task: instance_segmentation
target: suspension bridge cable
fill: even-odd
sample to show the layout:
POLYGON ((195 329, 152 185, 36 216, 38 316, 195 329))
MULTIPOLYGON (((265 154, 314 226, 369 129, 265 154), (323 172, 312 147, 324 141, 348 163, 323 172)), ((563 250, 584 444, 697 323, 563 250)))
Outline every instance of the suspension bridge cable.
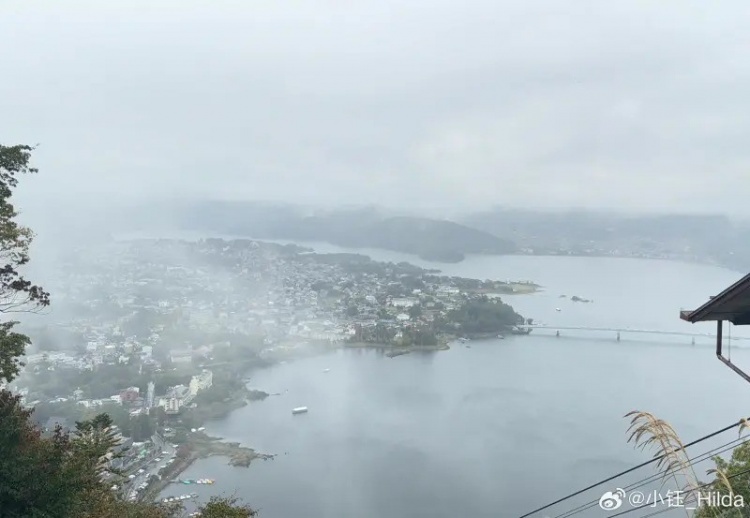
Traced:
MULTIPOLYGON (((526 518, 583 493, 611 481, 649 465, 657 462, 669 455, 665 453, 647 461, 621 472, 595 483, 587 487, 567 495, 553 502, 536 509, 521 516, 518 518, 526 518)), ((672 453, 684 450, 692 446, 721 434, 738 426, 744 421, 740 420, 734 423, 691 442, 679 448, 676 448, 672 453)))
MULTIPOLYGON (((609 518, 613 518, 627 514, 646 507, 650 507, 654 504, 647 503, 616 514, 608 515, 609 518)), ((673 506, 641 517, 645 518, 676 509, 686 509, 683 507, 677 506, 673 506)), ((703 484, 691 489, 684 491, 684 493, 691 493, 713 485, 715 483, 712 482, 703 484)), ((742 475, 750 473, 750 468, 749 468, 726 477, 727 481, 742 475)))
MULTIPOLYGON (((688 466, 693 466, 699 463, 730 450, 733 450, 750 441, 750 437, 735 439, 723 445, 703 453, 689 460, 688 466)), ((659 472, 622 488, 627 491, 631 491, 642 487, 661 478, 677 473, 680 468, 676 468, 663 472, 659 472)), ((568 518, 598 505, 600 500, 596 499, 555 516, 554 518, 568 518)))

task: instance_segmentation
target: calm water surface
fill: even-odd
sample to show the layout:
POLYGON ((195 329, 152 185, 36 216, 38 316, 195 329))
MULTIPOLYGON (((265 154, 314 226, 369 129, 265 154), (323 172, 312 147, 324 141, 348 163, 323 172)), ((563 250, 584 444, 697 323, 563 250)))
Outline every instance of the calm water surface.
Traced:
MULTIPOLYGON (((633 409, 649 411, 670 422, 687 442, 750 414, 750 410, 736 395, 748 385, 714 357, 710 339, 701 339, 692 347, 689 338, 626 334, 616 343, 614 333, 564 332, 560 339, 540 332, 527 337, 472 342, 470 348, 458 345, 447 351, 388 358, 371 351, 343 351, 283 364, 253 373, 250 386, 281 394, 238 410, 225 419, 208 423, 207 432, 279 456, 246 469, 229 467, 221 457, 196 462, 182 477, 217 479, 216 486, 191 488, 203 500, 214 494, 234 494, 260 509, 262 518, 393 517, 515 517, 651 457, 652 453, 635 450, 626 440, 627 421, 622 416, 633 409), (292 407, 307 405, 310 413, 292 417, 292 407)), ((741 274, 717 268, 662 261, 593 258, 532 257, 474 257, 455 265, 435 265, 401 254, 367 251, 374 258, 441 268, 446 274, 489 279, 530 279, 545 286, 543 293, 506 298, 523 315, 549 324, 712 332, 713 326, 692 326, 679 320, 680 307, 692 309, 740 278, 741 274), (561 294, 594 299, 592 304, 577 304, 561 298, 561 294)), ((625 483, 605 486, 535 516, 555 516, 625 483)), ((733 346, 732 359, 750 369, 749 350, 733 346)), ((736 431, 704 445, 696 454, 736 438, 736 431)), ((637 480, 654 473, 644 469, 626 480, 637 480)), ((576 516, 603 516, 598 507, 576 516)), ((163 496, 189 492, 174 485, 163 496)), ((317 247, 322 251, 343 251, 329 245, 317 247)), ((712 466, 704 462, 698 470, 701 475, 712 466)))

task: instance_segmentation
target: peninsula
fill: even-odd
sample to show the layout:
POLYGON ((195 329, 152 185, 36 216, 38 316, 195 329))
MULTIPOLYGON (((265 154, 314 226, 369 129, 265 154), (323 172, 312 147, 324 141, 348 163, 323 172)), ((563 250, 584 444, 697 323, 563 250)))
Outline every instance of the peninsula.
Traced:
POLYGON ((245 466, 255 459, 271 459, 274 452, 258 453, 240 444, 231 444, 203 435, 203 424, 270 394, 246 388, 254 370, 281 361, 339 347, 356 346, 387 348, 389 357, 419 350, 439 350, 458 337, 494 336, 511 332, 525 320, 507 302, 508 298, 540 289, 531 281, 479 280, 448 276, 404 262, 379 262, 358 254, 319 254, 303 247, 246 240, 203 239, 197 240, 146 239, 130 241, 113 241, 71 254, 59 263, 61 284, 55 291, 62 294, 55 327, 28 328, 34 347, 27 351, 25 370, 11 388, 22 395, 24 404, 35 409, 33 417, 45 429, 68 425, 102 412, 109 413, 124 441, 124 455, 116 464, 127 479, 115 485, 130 499, 148 499, 198 457, 224 455, 232 464, 245 466))

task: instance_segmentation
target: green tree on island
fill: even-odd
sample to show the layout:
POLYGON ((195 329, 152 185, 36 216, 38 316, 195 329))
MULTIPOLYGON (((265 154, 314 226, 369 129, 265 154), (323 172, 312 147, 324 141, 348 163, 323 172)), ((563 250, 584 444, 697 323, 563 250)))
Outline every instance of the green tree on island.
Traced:
POLYGON ((504 303, 498 298, 490 298, 486 296, 480 296, 466 301, 458 308, 448 312, 441 325, 446 332, 459 332, 465 334, 490 334, 503 332, 513 327, 524 323, 524 318, 514 311, 512 307, 504 303))
MULTIPOLYGON (((105 413, 77 424, 74 434, 66 434, 58 426, 50 437, 44 437, 32 419, 33 410, 24 409, 20 397, 2 388, 0 392, 0 508, 3 518, 170 518, 184 515, 182 508, 148 503, 126 502, 110 489, 117 475, 105 482, 104 474, 108 472, 116 441, 111 419, 105 413)), ((28 164, 33 150, 30 146, 0 146, 0 258, 0 300, 0 313, 8 314, 20 311, 35 311, 50 304, 49 294, 23 277, 19 269, 29 262, 29 248, 33 235, 29 229, 16 223, 17 212, 10 201, 19 176, 38 172, 28 164)), ((20 359, 30 342, 29 336, 13 331, 18 322, 10 320, 0 323, 0 382, 9 382, 16 378, 22 366, 20 359)), ((230 499, 213 499, 199 510, 202 516, 210 518, 242 518, 255 516, 255 511, 230 499)))

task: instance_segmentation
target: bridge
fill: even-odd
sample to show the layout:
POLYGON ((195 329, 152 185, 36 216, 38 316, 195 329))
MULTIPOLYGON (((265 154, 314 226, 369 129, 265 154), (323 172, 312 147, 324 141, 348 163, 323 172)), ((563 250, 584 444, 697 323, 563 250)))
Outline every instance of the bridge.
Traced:
MULTIPOLYGON (((544 329, 554 331, 559 335, 560 331, 575 331, 598 332, 605 332, 616 333, 616 339, 619 340, 621 334, 647 334, 691 337, 694 340, 699 337, 716 339, 717 335, 709 333, 695 333, 680 331, 658 330, 652 329, 596 327, 580 326, 560 326, 545 324, 534 324, 530 325, 522 325, 516 326, 520 329, 531 331, 537 329, 544 329)), ((734 341, 750 340, 750 337, 731 337, 724 334, 723 339, 734 341)))

